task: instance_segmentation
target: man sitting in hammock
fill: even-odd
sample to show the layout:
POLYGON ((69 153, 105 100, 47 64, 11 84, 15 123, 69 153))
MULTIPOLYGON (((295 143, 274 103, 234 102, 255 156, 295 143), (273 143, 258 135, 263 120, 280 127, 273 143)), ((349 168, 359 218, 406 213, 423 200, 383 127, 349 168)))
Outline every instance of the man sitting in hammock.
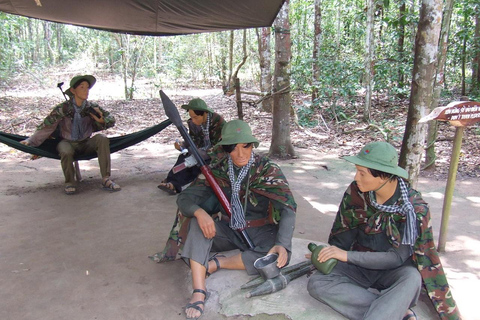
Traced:
POLYGON ((120 186, 110 179, 111 164, 110 153, 109 140, 104 134, 98 134, 91 137, 92 133, 98 131, 113 127, 115 123, 114 117, 108 112, 101 108, 95 103, 87 101, 89 91, 96 82, 96 78, 91 75, 79 75, 72 78, 70 82, 70 87, 65 92, 71 99, 57 105, 37 128, 36 133, 20 143, 30 146, 36 147, 40 145, 58 129, 60 141, 57 146, 57 150, 61 158, 61 164, 65 179, 65 185, 64 192, 69 195, 76 193, 74 162, 74 155, 88 154, 95 152, 97 153, 102 179, 102 185, 104 189, 111 191, 117 191, 121 190, 120 186))

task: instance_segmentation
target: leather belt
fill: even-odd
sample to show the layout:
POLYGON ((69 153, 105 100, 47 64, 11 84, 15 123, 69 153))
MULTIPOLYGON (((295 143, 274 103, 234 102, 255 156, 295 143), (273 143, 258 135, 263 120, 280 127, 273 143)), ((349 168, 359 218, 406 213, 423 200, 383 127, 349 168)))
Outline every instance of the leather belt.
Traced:
POLYGON ((267 217, 268 218, 264 218, 255 220, 247 220, 246 223, 246 228, 255 227, 260 227, 269 224, 273 224, 273 222, 267 217))

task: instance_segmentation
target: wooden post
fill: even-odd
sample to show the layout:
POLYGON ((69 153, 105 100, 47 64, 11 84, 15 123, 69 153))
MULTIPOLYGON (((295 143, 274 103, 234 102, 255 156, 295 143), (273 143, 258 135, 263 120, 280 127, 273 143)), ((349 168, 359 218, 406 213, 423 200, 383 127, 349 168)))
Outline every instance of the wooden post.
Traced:
POLYGON ((240 86, 240 82, 238 77, 236 78, 235 79, 235 83, 236 99, 238 115, 238 119, 243 120, 243 111, 241 97, 240 86))
POLYGON ((440 230, 439 239, 438 252, 445 252, 446 241, 450 211, 453 195, 455 187, 456 176, 458 168, 460 154, 462 142, 464 127, 456 127, 455 135, 453 145, 448 176, 447 183, 445 190, 444 201, 443 206, 441 226, 440 230))

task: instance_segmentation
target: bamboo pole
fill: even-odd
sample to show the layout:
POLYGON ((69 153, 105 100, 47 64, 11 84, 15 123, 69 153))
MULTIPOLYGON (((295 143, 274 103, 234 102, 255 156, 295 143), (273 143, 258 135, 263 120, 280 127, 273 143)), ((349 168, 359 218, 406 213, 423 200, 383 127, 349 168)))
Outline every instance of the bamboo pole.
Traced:
POLYGON ((445 190, 444 202, 443 206, 441 226, 440 230, 439 239, 438 251, 443 252, 445 251, 447 232, 451 206, 455 185, 457 171, 458 169, 459 159, 461 148, 464 129, 463 125, 456 128, 452 150, 451 158, 448 176, 447 184, 445 190))

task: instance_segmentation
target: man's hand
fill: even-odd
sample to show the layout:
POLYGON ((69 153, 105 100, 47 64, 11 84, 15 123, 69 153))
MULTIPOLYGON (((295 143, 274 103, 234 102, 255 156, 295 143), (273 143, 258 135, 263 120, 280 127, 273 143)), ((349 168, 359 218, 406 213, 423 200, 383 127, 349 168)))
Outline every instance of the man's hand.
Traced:
POLYGON ((212 218, 206 211, 200 208, 195 211, 194 215, 203 233, 204 237, 208 239, 212 239, 215 235, 216 233, 214 220, 212 218))
POLYGON ((322 263, 326 261, 331 258, 333 258, 343 262, 347 262, 347 251, 341 249, 335 246, 327 246, 329 247, 324 247, 320 252, 317 260, 322 263))
POLYGON ((99 108, 100 107, 92 107, 97 113, 100 116, 98 117, 93 113, 89 113, 90 117, 92 117, 95 121, 103 124, 104 123, 105 123, 103 116, 103 114, 99 108))
POLYGON ((175 149, 178 149, 176 150, 181 151, 181 147, 179 141, 177 140, 174 144, 175 149))
POLYGON ((30 145, 28 141, 29 140, 23 140, 19 142, 22 144, 28 146, 30 145))
POLYGON ((287 251, 284 247, 279 245, 275 245, 269 250, 267 254, 276 253, 278 254, 277 265, 277 267, 281 268, 286 265, 288 259, 288 255, 287 251))

